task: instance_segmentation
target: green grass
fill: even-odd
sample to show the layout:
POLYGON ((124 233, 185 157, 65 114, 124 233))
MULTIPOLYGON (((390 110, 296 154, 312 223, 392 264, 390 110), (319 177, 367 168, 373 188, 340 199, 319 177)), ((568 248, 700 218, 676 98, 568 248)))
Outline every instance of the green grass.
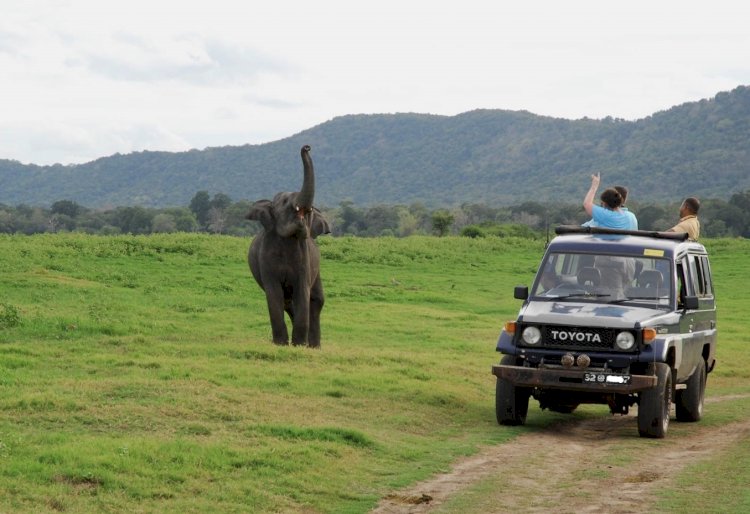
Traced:
MULTIPOLYGON (((476 452, 481 445, 500 443, 518 434, 520 429, 497 427, 494 415, 494 379, 489 368, 497 359, 495 344, 502 322, 514 316, 520 304, 512 298, 512 287, 532 281, 544 242, 515 239, 416 238, 400 239, 320 238, 326 305, 322 315, 323 349, 272 346, 264 296, 250 276, 245 257, 249 240, 202 235, 124 236, 107 237, 64 234, 0 237, 0 512, 366 512, 386 493, 446 469, 456 457, 476 452)), ((709 395, 749 391, 750 358, 744 348, 745 314, 750 306, 746 290, 748 243, 742 240, 708 241, 719 295, 721 339, 717 369, 709 378, 709 395)), ((559 416, 531 414, 535 425, 555 422, 559 416)))

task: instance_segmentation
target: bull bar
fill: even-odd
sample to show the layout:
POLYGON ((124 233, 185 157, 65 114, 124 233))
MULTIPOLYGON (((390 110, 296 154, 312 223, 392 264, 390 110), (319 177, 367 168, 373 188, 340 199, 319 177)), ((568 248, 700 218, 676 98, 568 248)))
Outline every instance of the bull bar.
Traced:
POLYGON ((560 389, 576 391, 588 391, 620 393, 628 394, 654 388, 657 384, 657 377, 650 375, 628 375, 630 379, 629 383, 589 382, 584 382, 584 373, 600 373, 604 376, 623 376, 606 370, 590 369, 540 368, 506 365, 497 364, 492 366, 492 373, 499 378, 506 380, 516 386, 560 389))

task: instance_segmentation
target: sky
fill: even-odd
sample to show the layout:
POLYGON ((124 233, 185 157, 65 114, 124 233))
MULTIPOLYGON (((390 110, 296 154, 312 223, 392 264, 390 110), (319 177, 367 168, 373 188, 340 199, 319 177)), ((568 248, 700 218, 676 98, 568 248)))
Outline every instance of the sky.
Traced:
POLYGON ((415 112, 450 116, 476 109, 526 110, 536 114, 569 119, 614 117, 634 120, 750 83, 750 2, 719 0, 706 1, 638 0, 619 2, 580 0, 438 0, 318 1, 278 0, 160 0, 113 2, 98 0, 3 0, 0 21, 0 158, 41 165, 82 163, 106 156, 146 150, 172 152, 231 145, 258 144, 279 140, 343 115, 415 112))

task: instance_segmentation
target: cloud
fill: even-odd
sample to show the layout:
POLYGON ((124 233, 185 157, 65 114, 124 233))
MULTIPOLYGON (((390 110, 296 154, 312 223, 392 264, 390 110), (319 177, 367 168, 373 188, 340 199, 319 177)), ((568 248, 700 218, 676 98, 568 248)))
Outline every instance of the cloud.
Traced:
POLYGON ((55 122, 42 125, 27 123, 3 123, 0 127, 0 156, 33 155, 33 160, 20 162, 39 164, 48 164, 59 163, 63 164, 88 162, 102 156, 117 153, 127 153, 151 149, 157 149, 165 151, 183 151, 190 148, 188 142, 165 126, 153 123, 105 123, 99 122, 88 124, 55 122), (64 162, 60 162, 59 155, 69 156, 64 162))
POLYGON ((190 34, 154 39, 147 39, 139 35, 120 32, 101 45, 93 45, 82 50, 79 61, 71 61, 74 66, 81 65, 93 74, 117 81, 148 82, 176 81, 201 86, 250 83, 267 74, 285 74, 291 72, 291 67, 283 62, 265 55, 250 47, 238 44, 232 44, 213 38, 206 39, 195 34, 190 34), (105 48, 106 52, 97 49, 105 48))

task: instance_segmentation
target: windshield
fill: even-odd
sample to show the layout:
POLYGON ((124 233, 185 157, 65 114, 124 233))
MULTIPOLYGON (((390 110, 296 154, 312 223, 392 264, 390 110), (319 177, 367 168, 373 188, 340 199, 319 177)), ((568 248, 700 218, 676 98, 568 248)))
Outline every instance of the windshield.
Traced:
POLYGON ((576 253, 553 253, 548 255, 541 267, 532 290, 531 296, 541 299, 578 301, 585 300, 614 303, 643 303, 648 305, 669 307, 671 303, 672 285, 672 273, 668 259, 650 257, 611 255, 599 255, 576 253))

